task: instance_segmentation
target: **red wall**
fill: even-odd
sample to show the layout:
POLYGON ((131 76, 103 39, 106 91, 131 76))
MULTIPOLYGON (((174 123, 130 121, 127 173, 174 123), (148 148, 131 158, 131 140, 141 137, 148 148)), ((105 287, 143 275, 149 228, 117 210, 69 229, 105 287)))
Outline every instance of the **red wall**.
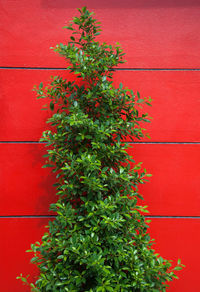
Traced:
POLYGON ((35 275, 36 271, 35 267, 29 263, 30 255, 24 252, 34 241, 39 240, 51 215, 48 211, 48 204, 56 200, 53 186, 54 178, 48 169, 42 169, 44 148, 38 141, 45 127, 45 121, 50 113, 40 111, 43 101, 37 101, 31 90, 33 85, 48 80, 51 75, 60 74, 67 77, 69 73, 63 70, 66 65, 63 59, 48 48, 68 39, 68 32, 61 28, 77 13, 75 8, 85 5, 96 13, 96 17, 102 22, 103 31, 99 39, 113 44, 117 41, 121 43, 126 53, 127 62, 114 74, 116 86, 120 82, 127 86, 139 91, 142 96, 152 96, 154 105, 147 110, 153 118, 152 123, 147 127, 152 139, 135 144, 129 151, 138 162, 143 160, 143 164, 153 176, 150 182, 140 188, 150 212, 151 217, 150 232, 156 240, 156 249, 164 257, 175 260, 181 258, 186 267, 179 275, 180 279, 173 282, 170 287, 169 292, 186 292, 199 290, 198 276, 200 255, 198 246, 200 238, 200 181, 199 177, 200 163, 200 125, 199 121, 200 105, 199 91, 200 87, 200 19, 199 14, 200 0, 127 0, 123 1, 115 0, 106 1, 88 0, 83 1, 55 0, 20 0, 13 1, 3 0, 0 4, 1 30, 0 53, 0 104, 1 108, 0 129, 0 176, 1 180, 0 205, 0 228, 1 232, 0 249, 1 266, 0 270, 1 292, 25 292, 30 290, 14 278, 21 273, 35 275))

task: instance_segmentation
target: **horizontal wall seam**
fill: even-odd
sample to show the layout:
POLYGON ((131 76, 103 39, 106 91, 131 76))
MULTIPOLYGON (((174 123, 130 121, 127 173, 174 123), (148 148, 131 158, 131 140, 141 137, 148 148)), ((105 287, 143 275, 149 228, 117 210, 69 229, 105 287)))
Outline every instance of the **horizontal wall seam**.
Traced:
MULTIPOLYGON (((4 216, 0 216, 0 219, 10 219, 14 218, 18 219, 29 218, 36 218, 34 219, 41 218, 56 218, 56 215, 2 215, 4 216)), ((148 215, 144 216, 147 219, 155 219, 153 218, 159 219, 157 218, 164 219, 200 219, 200 216, 176 216, 158 215, 148 215)))
MULTIPOLYGON (((183 144, 193 145, 200 144, 200 142, 127 142, 125 143, 132 144, 159 144, 159 145, 166 144, 183 145, 181 144, 185 145, 183 144)), ((0 144, 46 144, 45 142, 35 141, 0 141, 0 144)))
POLYGON ((18 219, 23 218, 54 218, 57 216, 55 215, 3 215, 1 216, 0 214, 0 219, 13 218, 20 218, 18 219))
POLYGON ((45 144, 45 142, 35 141, 0 141, 0 144, 45 144))
POLYGON ((147 216, 143 216, 148 219, 149 217, 149 219, 154 218, 164 218, 169 219, 167 218, 171 219, 170 218, 174 219, 178 218, 176 219, 200 219, 200 216, 175 216, 159 215, 145 215, 147 216))
MULTIPOLYGON (((113 71, 200 71, 200 68, 114 68, 110 70, 113 71)), ((17 67, 7 66, 0 66, 0 69, 5 69, 22 70, 69 70, 65 68, 49 67, 25 67, 21 66, 17 67)))
POLYGON ((200 142, 126 142, 129 144, 200 144, 200 142))

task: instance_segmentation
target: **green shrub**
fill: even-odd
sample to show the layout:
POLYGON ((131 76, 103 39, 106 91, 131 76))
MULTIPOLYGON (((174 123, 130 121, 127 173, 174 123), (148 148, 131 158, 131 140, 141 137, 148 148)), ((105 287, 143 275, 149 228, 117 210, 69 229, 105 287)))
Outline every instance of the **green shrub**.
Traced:
POLYGON ((138 193, 137 188, 138 184, 144 183, 149 175, 137 165, 127 153, 128 143, 123 142, 129 137, 133 140, 142 138, 144 134, 139 122, 149 122, 148 114, 141 114, 138 110, 141 105, 150 103, 150 98, 141 99, 139 93, 135 94, 120 83, 119 88, 114 87, 112 78, 113 74, 112 68, 123 62, 123 54, 119 44, 114 46, 99 43, 95 38, 101 30, 98 22, 92 17, 92 13, 85 8, 79 9, 80 16, 74 18, 67 28, 72 31, 71 41, 67 45, 61 44, 56 46, 55 50, 65 57, 70 63, 69 69, 72 74, 77 74, 80 82, 68 81, 58 76, 53 78, 50 84, 45 88, 42 83, 36 90, 38 98, 49 98, 49 108, 54 112, 48 122, 51 126, 51 130, 45 131, 41 140, 48 146, 47 163, 44 167, 53 167, 53 172, 57 173, 57 191, 58 199, 57 203, 51 205, 50 209, 57 213, 55 220, 49 222, 49 228, 42 238, 42 243, 31 244, 31 252, 35 253, 31 261, 39 267, 39 275, 35 283, 30 284, 21 274, 19 278, 30 286, 33 291, 162 291, 166 290, 167 282, 177 277, 173 271, 181 269, 183 265, 179 261, 177 266, 172 270, 171 262, 158 256, 152 248, 153 242, 147 232, 148 225, 143 213, 145 209, 137 204, 138 193), (130 169, 130 161, 134 163, 134 168, 130 169))

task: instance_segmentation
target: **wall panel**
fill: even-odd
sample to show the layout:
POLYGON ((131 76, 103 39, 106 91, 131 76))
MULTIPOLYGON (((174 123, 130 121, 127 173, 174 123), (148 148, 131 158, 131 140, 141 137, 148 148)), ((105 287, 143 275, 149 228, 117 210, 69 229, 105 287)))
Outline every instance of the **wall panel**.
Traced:
MULTIPOLYGON (((193 68, 200 67, 200 61, 199 54, 200 48, 199 21, 199 12, 200 0, 170 0, 166 1, 152 0, 147 1, 143 0, 137 1, 127 0, 122 4, 120 0, 101 1, 85 0, 84 3, 89 9, 95 12, 98 20, 102 22, 103 31, 100 40, 109 42, 113 44, 117 41, 121 43, 127 55, 127 60, 126 67, 143 68, 193 68)), ((83 6, 83 2, 78 0, 73 3, 71 0, 39 0, 29 1, 23 0, 11 1, 3 0, 1 3, 0 15, 2 23, 0 49, 1 53, 0 66, 45 67, 65 67, 65 63, 57 56, 49 48, 61 42, 65 43, 70 34, 61 28, 67 24, 70 19, 79 13, 74 9, 83 6)))
POLYGON ((198 269, 198 262, 200 258, 200 255, 198 247, 198 241, 200 238, 199 230, 200 226, 200 219, 193 219, 185 218, 187 219, 173 218, 153 218, 150 227, 150 233, 153 239, 154 238, 156 243, 155 250, 163 257, 174 260, 174 264, 179 257, 182 263, 186 265, 186 266, 182 271, 175 273, 179 276, 179 280, 175 280, 171 282, 170 287, 167 291, 170 292, 181 292, 198 291, 199 286, 197 273, 198 269))
MULTIPOLYGON (((118 86, 121 81, 126 86, 133 89, 135 93, 139 91, 142 96, 150 96, 153 100, 152 107, 145 106, 144 110, 153 118, 150 124, 145 123, 142 126, 146 128, 151 137, 151 141, 147 138, 142 141, 171 142, 200 142, 200 125, 199 121, 200 103, 199 93, 200 75, 199 71, 133 71, 118 71, 114 73, 114 85, 118 86)), ((2 115, 0 121, 0 141, 37 141, 40 139, 42 132, 46 127, 45 122, 51 113, 40 110, 47 100, 36 100, 36 96, 32 89, 34 85, 39 85, 42 80, 47 84, 50 80, 51 75, 62 76, 67 79, 74 80, 74 77, 70 75, 68 71, 58 70, 0 70, 0 77, 1 91, 0 98, 2 115)))
POLYGON ((52 186, 55 181, 55 177, 50 173, 50 169, 44 168, 46 169, 41 168, 45 161, 42 157, 45 153, 44 145, 38 144, 21 144, 17 143, 11 144, 0 144, 0 166, 1 188, 0 198, 1 202, 0 207, 0 215, 8 216, 9 215, 42 215, 49 214, 49 205, 57 200, 55 193, 56 189, 52 186))
MULTIPOLYGON (((200 161, 200 145, 172 144, 132 144, 128 152, 135 159, 136 163, 143 161, 142 167, 146 168, 148 172, 153 175, 148 183, 139 186, 139 191, 144 197, 144 204, 149 206, 150 215, 175 216, 200 216, 199 177, 200 168, 198 161, 200 161)), ((41 157, 45 153, 45 148, 43 144, 34 143, 32 144, 28 143, 24 144, 14 143, 0 143, 0 172, 2 180, 0 198, 1 202, 0 209, 0 215, 48 215, 49 204, 57 200, 56 194, 56 189, 52 186, 55 181, 54 175, 50 173, 50 169, 42 169, 45 159, 41 157)))
POLYGON ((37 276, 38 271, 35 265, 31 264, 30 261, 33 256, 33 253, 26 253, 25 251, 29 249, 31 244, 41 239, 43 234, 46 230, 45 226, 48 224, 49 218, 0 218, 0 223, 1 235, 3 238, 0 242, 1 273, 1 292, 30 292, 30 287, 24 286, 20 280, 16 280, 16 277, 22 273, 24 276, 31 275, 29 279, 30 282, 35 280, 37 276))
MULTIPOLYGON (((169 292, 179 292, 198 291, 199 284, 198 277, 198 268, 200 257, 198 249, 198 242, 200 238, 198 231, 200 227, 200 221, 193 219, 180 219, 154 218, 150 224, 150 232, 152 236, 156 241, 155 249, 165 258, 172 259, 176 262, 179 257, 186 266, 183 272, 176 273, 180 275, 180 279, 173 282, 170 286, 169 292)), ((44 226, 48 224, 49 218, 0 218, 0 227, 4 240, 0 240, 0 251, 1 265, 4 269, 1 269, 1 291, 6 292, 27 292, 31 290, 20 283, 16 278, 21 272, 24 275, 31 274, 30 281, 35 279, 37 272, 36 267, 29 262, 33 254, 25 253, 25 250, 30 249, 30 244, 40 239, 45 230, 44 226)))
POLYGON ((139 144, 131 146, 133 147, 129 149, 129 152, 137 162, 143 161, 142 167, 147 168, 147 173, 151 173, 152 177, 149 178, 149 182, 144 185, 139 185, 139 190, 144 198, 144 204, 149 206, 150 215, 175 216, 200 216, 200 194, 199 190, 200 172, 200 167, 198 162, 200 162, 200 145, 176 144, 139 144))

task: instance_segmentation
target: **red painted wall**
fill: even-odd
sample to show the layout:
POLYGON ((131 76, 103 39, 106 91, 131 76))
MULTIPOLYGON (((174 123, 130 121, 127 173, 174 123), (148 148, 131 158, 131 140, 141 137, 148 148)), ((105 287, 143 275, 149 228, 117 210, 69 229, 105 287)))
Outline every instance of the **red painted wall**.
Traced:
POLYGON ((1 266, 0 270, 1 292, 25 292, 30 290, 14 278, 21 273, 36 275, 36 269, 30 263, 30 255, 24 252, 34 241, 39 240, 51 215, 48 210, 49 204, 57 199, 52 185, 55 179, 48 169, 41 169, 45 148, 37 142, 46 126, 45 121, 50 113, 40 111, 44 100, 37 101, 34 94, 31 90, 34 84, 47 81, 53 75, 69 76, 67 72, 61 69, 66 67, 64 60, 53 52, 50 47, 67 40, 69 33, 61 28, 77 13, 75 8, 85 5, 96 13, 96 17, 102 22, 103 31, 99 39, 113 44, 117 41, 121 43, 126 53, 127 62, 114 75, 116 86, 120 82, 145 96, 152 96, 153 106, 147 109, 153 120, 147 128, 152 140, 145 140, 132 146, 129 152, 138 162, 143 160, 143 164, 153 176, 148 184, 140 187, 140 191, 143 195, 150 211, 149 215, 153 217, 149 231, 156 240, 156 248, 162 256, 175 260, 181 258, 186 267, 180 274, 180 280, 173 281, 168 292, 186 292, 199 290, 198 275, 200 255, 199 251, 200 229, 200 125, 199 121, 200 105, 199 93, 200 89, 200 0, 142 0, 108 1, 87 0, 83 1, 55 0, 20 0, 13 1, 3 0, 0 4, 1 30, 0 53, 0 103, 1 107, 0 129, 0 183, 1 187, 0 198, 0 228, 1 232, 0 249, 1 266))

